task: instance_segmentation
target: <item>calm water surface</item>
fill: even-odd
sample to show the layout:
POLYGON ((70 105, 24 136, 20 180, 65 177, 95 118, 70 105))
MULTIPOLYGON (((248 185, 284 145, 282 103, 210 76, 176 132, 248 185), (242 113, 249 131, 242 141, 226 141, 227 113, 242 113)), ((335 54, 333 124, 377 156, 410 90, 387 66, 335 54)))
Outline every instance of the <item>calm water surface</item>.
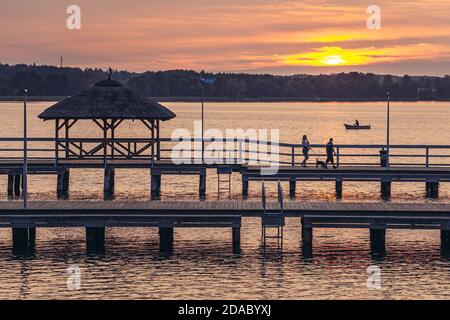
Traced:
MULTIPOLYGON (((300 221, 288 218, 285 234, 285 247, 282 254, 271 248, 265 254, 260 245, 260 219, 245 218, 243 222, 241 256, 231 255, 231 230, 201 229, 175 230, 175 255, 170 258, 159 258, 157 229, 107 229, 106 254, 95 256, 85 255, 84 229, 38 229, 36 253, 29 257, 12 256, 10 230, 0 230, 0 299, 54 298, 59 299, 96 298, 107 299, 182 299, 233 298, 250 299, 370 299, 450 298, 450 262, 439 255, 439 231, 387 231, 387 257, 377 261, 370 256, 368 230, 315 230, 314 257, 310 261, 301 257, 300 221), (67 290, 67 267, 76 264, 81 270, 81 290, 67 290), (367 289, 367 266, 376 265, 381 268, 382 289, 367 289)), ((255 128, 280 129, 281 142, 298 143, 302 134, 307 133, 312 143, 325 143, 331 135, 338 144, 381 144, 385 142, 385 109, 382 103, 262 103, 240 104, 208 103, 206 107, 206 127, 222 129, 231 128, 255 128), (372 131, 352 132, 343 130, 343 122, 352 122, 356 118, 373 126, 372 131)), ((392 109, 392 144, 450 144, 450 103, 395 103, 392 109)), ((116 199, 142 201, 148 199, 150 178, 147 170, 119 170, 116 174, 116 199)), ((103 178, 100 170, 72 170, 70 198, 74 200, 102 200, 103 178)), ((197 199, 198 178, 189 177, 164 178, 162 187, 163 199, 197 199)), ((177 114, 177 118, 164 124, 162 136, 169 137, 175 128, 193 129, 193 123, 199 116, 198 104, 182 103, 166 103, 177 114)), ((0 137, 21 137, 21 103, 0 103, 1 116, 0 137)), ((344 188, 344 201, 379 201, 379 184, 345 183, 344 188)), ((300 183, 297 199, 306 200, 334 200, 334 183, 300 183)), ((41 177, 31 176, 29 186, 31 199, 55 200, 56 177, 41 177)), ((52 137, 54 124, 39 121, 36 115, 52 103, 31 103, 30 108, 30 137, 52 137)), ((424 186, 420 184, 403 184, 393 183, 393 202, 424 202, 424 186)), ((100 137, 100 133, 93 125, 80 123, 74 127, 74 136, 100 137)), ((145 137, 145 128, 138 124, 129 122, 117 135, 145 137)), ((217 178, 212 171, 208 177, 208 199, 217 200, 217 178)), ((240 199, 240 179, 237 175, 233 177, 232 198, 240 199)), ((442 183, 439 202, 450 202, 450 187, 442 183)), ((0 180, 0 199, 6 199, 6 179, 2 176, 0 180)), ((250 183, 251 197, 260 197, 260 184, 250 183)), ((275 196, 275 185, 268 185, 271 195, 275 196)))

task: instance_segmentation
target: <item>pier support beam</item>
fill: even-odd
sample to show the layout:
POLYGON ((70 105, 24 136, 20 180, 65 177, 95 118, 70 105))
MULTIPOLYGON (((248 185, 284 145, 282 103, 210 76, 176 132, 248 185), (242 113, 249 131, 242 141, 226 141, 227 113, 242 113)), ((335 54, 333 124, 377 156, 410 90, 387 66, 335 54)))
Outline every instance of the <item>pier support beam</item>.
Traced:
POLYGON ((14 175, 11 171, 9 174, 8 172, 8 179, 7 190, 8 198, 11 199, 14 197, 14 175))
POLYGON ((241 248, 241 228, 239 227, 233 227, 232 230, 232 246, 233 254, 240 254, 241 248))
POLYGON ((290 198, 292 198, 292 199, 296 197, 296 181, 295 176, 294 178, 290 178, 289 183, 289 190, 290 198))
POLYGON ((437 181, 427 181, 426 184, 426 196, 427 198, 436 199, 439 197, 439 182, 437 181))
POLYGON ((161 196, 161 175, 159 174, 153 174, 152 172, 151 177, 151 200, 160 200, 161 196))
POLYGON ((115 184, 115 169, 113 168, 106 168, 104 172, 104 200, 112 200, 114 196, 115 184))
POLYGON ((69 183, 70 177, 70 170, 68 169, 64 169, 66 170, 59 171, 57 175, 57 198, 60 199, 67 199, 68 197, 69 189, 70 181, 69 183))
POLYGON ((311 224, 307 223, 302 219, 301 223, 302 229, 302 254, 304 258, 310 258, 312 257, 312 253, 313 247, 312 248, 313 236, 313 229, 311 224))
POLYGON ((447 228, 442 228, 440 232, 441 238, 441 251, 442 255, 446 256, 450 256, 450 226, 445 227, 447 228))
POLYGON ((199 198, 202 202, 203 201, 206 199, 206 169, 205 172, 202 172, 199 177, 199 198))
POLYGON ((105 227, 86 227, 86 249, 87 253, 101 253, 105 251, 105 227))
POLYGON ((335 186, 336 198, 338 199, 342 199, 343 193, 343 179, 341 178, 336 178, 335 186))
POLYGON ((388 179, 382 179, 381 182, 381 197, 386 200, 391 198, 391 190, 392 180, 388 179))
POLYGON ((386 240, 386 227, 383 225, 371 225, 370 228, 370 236, 371 252, 373 256, 381 257, 385 256, 386 252, 385 244, 386 240))
POLYGON ((242 176, 242 195, 243 199, 247 199, 248 197, 249 188, 249 184, 248 177, 242 176))
POLYGON ((22 188, 21 181, 21 175, 19 174, 15 174, 14 177, 14 194, 16 197, 20 197, 21 193, 21 186, 22 188))
POLYGON ((159 229, 160 245, 160 254, 167 255, 172 255, 173 253, 174 228, 172 227, 160 227, 159 229))
POLYGON ((13 252, 15 254, 22 254, 31 253, 35 250, 36 232, 36 228, 30 228, 22 227, 20 228, 12 228, 12 232, 13 252))

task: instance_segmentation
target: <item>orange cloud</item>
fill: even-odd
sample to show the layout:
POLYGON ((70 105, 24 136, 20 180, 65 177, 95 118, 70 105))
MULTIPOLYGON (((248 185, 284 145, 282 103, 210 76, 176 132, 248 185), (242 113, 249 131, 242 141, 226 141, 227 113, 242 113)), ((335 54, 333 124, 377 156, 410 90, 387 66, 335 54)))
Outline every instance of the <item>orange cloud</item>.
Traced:
POLYGON ((320 66, 352 66, 365 65, 379 63, 405 61, 403 60, 432 59, 437 58, 450 59, 450 47, 426 44, 417 44, 416 45, 391 47, 385 48, 370 48, 346 49, 339 47, 322 47, 311 52, 289 55, 281 58, 283 63, 289 65, 320 66))
POLYGON ((343 67, 345 71, 354 70, 361 66, 374 66, 384 63, 393 63, 400 72, 408 73, 407 67, 403 67, 404 62, 411 61, 424 74, 441 74, 448 71, 442 65, 450 62, 450 38, 448 32, 450 25, 450 0, 378 0, 382 15, 382 30, 371 31, 366 28, 367 2, 355 0, 337 1, 327 0, 307 0, 303 1, 281 0, 191 0, 188 6, 186 0, 133 0, 133 6, 119 1, 96 0, 78 0, 77 4, 81 6, 83 19, 81 32, 68 31, 65 27, 65 7, 71 3, 67 0, 48 0, 42 1, 16 0, 3 3, 0 12, 0 58, 2 63, 41 63, 56 64, 62 54, 69 64, 84 67, 114 67, 138 71, 181 68, 186 69, 202 69, 212 71, 241 71, 276 72, 276 68, 282 68, 282 73, 313 72, 322 68, 343 67), (431 61, 436 63, 436 67, 424 66, 431 61))

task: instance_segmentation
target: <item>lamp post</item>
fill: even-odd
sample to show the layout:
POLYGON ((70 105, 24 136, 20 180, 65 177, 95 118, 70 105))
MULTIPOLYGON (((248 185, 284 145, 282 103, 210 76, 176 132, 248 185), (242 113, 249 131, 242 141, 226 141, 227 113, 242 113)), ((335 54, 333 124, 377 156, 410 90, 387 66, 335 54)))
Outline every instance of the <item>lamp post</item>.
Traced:
POLYGON ((387 97, 387 152, 386 165, 387 169, 389 169, 390 163, 390 95, 391 97, 390 92, 388 92, 386 93, 387 97))
POLYGON ((201 131, 202 146, 201 149, 202 165, 204 162, 204 94, 203 79, 200 79, 201 95, 201 121, 202 125, 201 129, 202 133, 201 131))
POLYGON ((26 88, 24 91, 24 108, 23 112, 24 130, 24 155, 23 176, 23 203, 24 209, 28 209, 28 201, 27 186, 28 164, 28 159, 27 155, 28 149, 27 143, 28 145, 27 136, 27 97, 28 91, 26 88))
POLYGON ((204 86, 202 85, 211 85, 215 83, 215 79, 213 78, 199 78, 199 81, 201 89, 201 115, 202 129, 201 127, 202 135, 202 146, 201 150, 202 154, 202 163, 204 163, 204 86))

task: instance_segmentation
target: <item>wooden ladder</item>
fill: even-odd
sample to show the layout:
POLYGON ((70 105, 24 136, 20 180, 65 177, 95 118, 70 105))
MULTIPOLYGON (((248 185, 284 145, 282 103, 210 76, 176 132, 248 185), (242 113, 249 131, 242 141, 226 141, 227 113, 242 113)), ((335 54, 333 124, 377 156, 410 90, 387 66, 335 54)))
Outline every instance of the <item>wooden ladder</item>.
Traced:
POLYGON ((228 196, 231 200, 231 189, 232 183, 231 185, 232 167, 230 166, 218 166, 217 169, 217 178, 218 176, 217 185, 217 192, 218 198, 219 200, 222 193, 223 192, 228 193, 228 196), (225 176, 225 179, 220 177, 222 177, 225 176))
POLYGON ((279 250, 283 250, 283 243, 285 220, 285 216, 283 206, 283 189, 280 181, 278 181, 278 209, 268 211, 267 206, 265 185, 263 180, 262 187, 262 201, 264 210, 262 216, 262 238, 264 251, 266 248, 268 239, 277 239, 277 246, 279 250), (268 229, 276 229, 276 235, 268 234, 268 229))

